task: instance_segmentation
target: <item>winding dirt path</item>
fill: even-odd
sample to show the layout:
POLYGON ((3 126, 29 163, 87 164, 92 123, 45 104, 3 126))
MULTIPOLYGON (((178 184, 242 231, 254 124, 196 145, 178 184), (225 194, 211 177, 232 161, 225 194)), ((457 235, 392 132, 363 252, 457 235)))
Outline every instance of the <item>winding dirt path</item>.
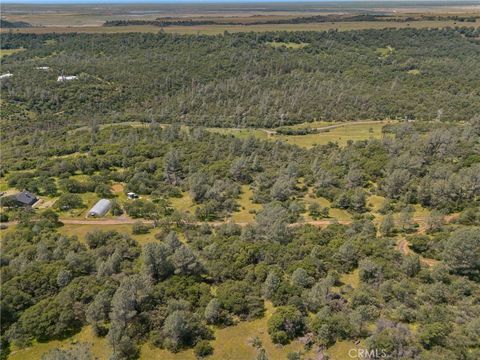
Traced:
MULTIPOLYGON (((104 219, 79 219, 61 218, 58 220, 65 224, 88 225, 114 225, 133 224, 139 221, 145 224, 152 224, 155 222, 152 220, 138 219, 126 218, 104 219)), ((351 224, 351 221, 345 220, 337 221, 339 220, 321 220, 300 222, 289 224, 289 226, 294 227, 308 224, 311 225, 320 227, 327 226, 333 224, 342 224, 346 225, 351 224)), ((220 226, 229 223, 229 221, 219 221, 215 222, 207 222, 210 226, 220 226)), ((245 226, 249 225, 251 223, 245 222, 235 222, 236 225, 245 226)), ((187 224, 196 225, 200 225, 206 223, 204 222, 192 222, 187 224)), ((14 224, 14 221, 7 224, 14 224)))
MULTIPOLYGON (((410 249, 408 241, 403 237, 401 237, 398 242, 397 246, 400 252, 406 256, 407 256, 413 253, 414 252, 410 249)), ((437 264, 439 261, 437 260, 420 256, 420 262, 424 265, 431 267, 437 264)))
MULTIPOLYGON (((154 220, 134 219, 127 217, 117 217, 119 218, 101 219, 80 219, 62 218, 58 219, 64 224, 81 225, 97 225, 101 226, 106 225, 118 225, 133 224, 139 221, 144 224, 154 224, 154 220)), ((348 225, 353 222, 349 220, 345 220, 326 219, 322 220, 305 221, 289 224, 288 227, 295 227, 305 225, 312 225, 318 227, 325 227, 329 225, 336 224, 348 225)), ((407 256, 413 253, 406 238, 400 237, 397 243, 397 248, 403 255, 407 256)), ((430 267, 435 265, 440 261, 429 258, 425 258, 421 256, 419 261, 424 265, 430 267)), ((210 222, 206 223, 211 226, 216 227, 229 223, 229 221, 225 220, 224 221, 210 222)), ((454 214, 445 217, 445 221, 449 222, 456 218, 459 214, 454 214)), ((18 224, 17 220, 11 222, 1 223, 8 226, 18 224)), ((236 222, 235 225, 246 226, 251 223, 243 222, 236 222)), ((414 220, 420 222, 427 220, 423 217, 415 217, 414 220)), ((190 225, 199 225, 204 224, 204 222, 189 222, 190 225)))

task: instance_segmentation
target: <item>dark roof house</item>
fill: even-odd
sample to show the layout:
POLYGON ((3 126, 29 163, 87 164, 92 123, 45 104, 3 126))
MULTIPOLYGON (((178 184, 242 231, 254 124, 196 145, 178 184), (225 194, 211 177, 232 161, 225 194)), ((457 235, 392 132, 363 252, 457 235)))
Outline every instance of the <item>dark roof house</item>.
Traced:
POLYGON ((38 199, 36 196, 29 192, 25 191, 18 193, 15 196, 15 200, 21 205, 26 206, 30 206, 34 204, 38 199))

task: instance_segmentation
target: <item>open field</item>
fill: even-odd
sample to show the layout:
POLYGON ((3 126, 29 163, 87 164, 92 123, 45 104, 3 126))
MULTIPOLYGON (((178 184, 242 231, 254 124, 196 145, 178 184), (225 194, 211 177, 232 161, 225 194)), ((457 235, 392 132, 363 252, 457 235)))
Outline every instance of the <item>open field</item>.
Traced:
POLYGON ((40 359, 43 354, 56 348, 68 348, 77 343, 88 344, 93 354, 99 359, 109 359, 110 352, 107 341, 105 338, 96 337, 93 332, 91 327, 87 326, 82 329, 79 333, 65 340, 57 340, 41 343, 37 342, 27 348, 21 349, 13 349, 8 359, 11 360, 35 360, 40 359))
POLYGON ((360 124, 356 123, 354 124, 346 125, 323 132, 304 135, 280 135, 276 134, 273 138, 276 140, 281 140, 293 145, 296 145, 307 148, 311 148, 315 145, 324 145, 330 142, 336 142, 343 147, 349 141, 367 140, 373 138, 381 138, 382 134, 381 130, 384 125, 383 123, 367 124, 360 124))
MULTIPOLYGON (((60 4, 44 5, 6 4, 2 5, 2 16, 5 20, 26 22, 34 26, 30 28, 16 29, 12 31, 41 33, 47 32, 156 32, 161 29, 156 26, 101 27, 105 21, 124 20, 139 20, 150 21, 158 19, 169 21, 180 21, 189 20, 214 22, 220 25, 194 26, 171 26, 164 28, 166 32, 189 34, 218 34, 224 31, 234 32, 243 31, 291 31, 312 30, 316 31, 333 29, 344 30, 395 27, 439 27, 463 25, 447 18, 451 16, 466 17, 480 15, 480 7, 476 1, 412 3, 397 1, 393 2, 366 2, 280 3, 187 4, 140 4, 133 6, 129 4, 95 4, 95 7, 79 4, 67 6, 60 4), (384 15, 390 21, 361 21, 350 23, 331 22, 306 24, 256 24, 264 22, 271 23, 275 21, 286 22, 296 18, 333 15, 337 16, 371 14, 384 15), (423 15, 436 16, 428 21, 420 21, 423 15), (416 20, 408 22, 409 18, 416 20)), ((476 23, 465 23, 469 26, 479 26, 478 19, 476 23)))
POLYGON ((70 236, 76 235, 80 242, 85 242, 85 237, 87 233, 92 232, 96 230, 109 231, 116 231, 120 233, 126 233, 134 239, 141 245, 143 245, 147 243, 156 241, 154 236, 155 232, 153 231, 147 234, 136 235, 132 234, 132 224, 103 225, 89 224, 88 225, 80 224, 66 224, 59 228, 59 233, 70 236))
MULTIPOLYGON (((267 331, 267 323, 272 314, 274 309, 271 303, 267 302, 265 316, 261 318, 250 321, 241 322, 236 325, 225 328, 219 328, 215 329, 215 340, 211 341, 215 350, 213 355, 208 359, 217 360, 234 360, 253 359, 258 351, 248 342, 256 336, 259 337, 270 359, 286 359, 288 353, 294 351, 303 351, 303 346, 299 341, 295 341, 288 345, 284 346, 278 346, 272 343, 267 331)), ((57 347, 64 348, 70 347, 76 343, 85 343, 90 345, 93 354, 100 360, 105 360, 109 358, 110 348, 106 339, 94 336, 91 327, 87 326, 81 330, 81 332, 66 340, 58 341, 52 341, 44 343, 35 343, 30 347, 20 350, 14 349, 9 357, 10 360, 34 360, 39 359, 44 353, 57 347)), ((140 360, 160 359, 165 360, 195 360, 193 350, 188 350, 177 353, 172 353, 146 344, 141 347, 140 360)), ((331 351, 339 352, 334 345, 331 351)))
MULTIPOLYGON (((392 120, 388 121, 369 121, 347 122, 342 123, 321 121, 308 122, 286 127, 289 129, 318 129, 320 132, 304 135, 285 135, 277 133, 275 129, 249 128, 207 128, 207 130, 216 133, 233 135, 236 137, 244 139, 250 136, 264 140, 283 141, 293 145, 309 148, 315 145, 323 145, 332 142, 336 142, 340 145, 346 145, 347 141, 367 140, 371 138, 381 138, 382 134, 381 130, 384 125, 396 122, 392 120)), ((149 124, 138 122, 123 122, 119 123, 104 124, 100 125, 100 129, 115 126, 145 127, 149 124)), ((69 131, 70 134, 83 130, 87 130, 90 128, 85 126, 69 131)))
POLYGON ((284 47, 290 49, 300 49, 305 47, 309 44, 307 43, 303 43, 285 42, 269 42, 268 45, 273 47, 276 48, 282 48, 284 47))
POLYGON ((24 50, 23 48, 19 48, 17 49, 0 49, 0 59, 4 57, 4 56, 8 56, 22 51, 24 50))
MULTIPOLYGON (((233 360, 254 359, 257 352, 255 348, 249 344, 250 340, 256 336, 259 337, 268 355, 269 359, 286 359, 288 353, 294 351, 302 351, 303 346, 299 341, 295 341, 288 345, 284 346, 278 346, 272 343, 267 331, 267 323, 272 314, 274 308, 268 301, 266 304, 266 312, 264 317, 251 321, 241 322, 234 326, 215 330, 215 340, 211 342, 215 350, 213 355, 208 359, 217 360, 233 360)), ((140 359, 144 360, 151 359, 174 360, 194 360, 195 358, 192 350, 185 351, 175 354, 143 345, 142 349, 140 359)))
POLYGON ((195 209, 195 205, 189 193, 188 192, 184 192, 180 198, 170 198, 170 200, 172 207, 176 210, 181 212, 185 212, 190 214, 194 214, 195 209))
POLYGON ((262 209, 262 204, 256 204, 251 201, 251 197, 253 196, 253 192, 248 185, 243 185, 241 189, 242 192, 238 201, 240 208, 238 212, 234 212, 231 217, 232 221, 240 223, 249 223, 254 222, 255 216, 256 215, 252 212, 256 212, 262 209))
POLYGON ((311 221, 315 220, 308 214, 308 206, 313 203, 317 203, 321 208, 329 207, 329 218, 340 221, 350 221, 353 217, 345 210, 337 208, 330 208, 331 203, 328 199, 321 197, 311 197, 310 195, 306 195, 304 198, 305 203, 307 212, 304 215, 304 221, 311 221))
POLYGON ((377 21, 319 23, 307 24, 263 24, 247 26, 241 25, 209 25, 187 26, 172 26, 161 28, 157 26, 143 25, 122 26, 117 27, 83 26, 78 27, 72 26, 56 26, 36 27, 9 29, 2 29, 1 32, 32 33, 40 34, 49 33, 127 33, 136 32, 155 33, 162 31, 167 33, 186 34, 194 35, 198 34, 205 35, 217 35, 226 32, 260 32, 283 31, 323 31, 334 30, 343 31, 369 29, 401 28, 415 28, 419 29, 430 28, 440 28, 460 26, 462 25, 467 26, 480 27, 480 22, 472 23, 460 23, 450 20, 441 20, 439 21, 390 22, 377 21))
POLYGON ((307 148, 311 148, 315 145, 324 145, 330 142, 336 142, 343 147, 349 141, 367 140, 373 138, 381 139, 382 135, 381 128, 388 123, 379 121, 373 122, 366 121, 364 122, 340 123, 316 122, 299 124, 288 128, 297 129, 309 128, 311 129, 320 128, 318 129, 326 128, 316 133, 301 135, 287 135, 279 134, 273 129, 255 129, 209 128, 208 130, 218 133, 225 134, 230 134, 240 138, 244 138, 251 136, 264 140, 266 139, 274 141, 280 140, 290 144, 307 148))
MULTIPOLYGON (((356 122, 354 123, 333 123, 332 125, 328 125, 325 127, 333 127, 329 129, 321 130, 317 133, 302 135, 286 135, 275 133, 262 134, 260 138, 264 138, 267 134, 267 139, 275 141, 279 140, 290 144, 299 146, 301 147, 310 148, 316 145, 324 145, 330 142, 337 142, 340 146, 344 146, 349 141, 367 140, 373 138, 381 139, 382 135, 381 129, 386 124, 382 122, 356 122)), ((315 128, 315 125, 310 125, 309 122, 293 128, 315 128)), ((257 136, 258 132, 254 132, 253 135, 257 136)), ((318 129, 322 129, 321 125, 318 129)))

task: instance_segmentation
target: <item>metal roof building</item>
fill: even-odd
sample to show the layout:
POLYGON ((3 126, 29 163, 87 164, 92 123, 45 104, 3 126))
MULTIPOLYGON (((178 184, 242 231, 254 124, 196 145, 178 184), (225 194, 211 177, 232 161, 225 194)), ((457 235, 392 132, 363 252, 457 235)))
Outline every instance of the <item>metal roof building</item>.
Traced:
POLYGON ((112 205, 110 200, 105 199, 101 199, 92 207, 88 213, 88 216, 99 217, 103 216, 110 210, 111 206, 112 205))
POLYGON ((38 199, 36 196, 29 192, 25 191, 18 193, 15 196, 16 201, 22 205, 26 206, 30 206, 34 204, 38 199))
POLYGON ((69 81, 73 80, 77 80, 78 78, 79 77, 74 75, 68 76, 60 75, 62 76, 58 76, 57 81, 58 82, 69 81))

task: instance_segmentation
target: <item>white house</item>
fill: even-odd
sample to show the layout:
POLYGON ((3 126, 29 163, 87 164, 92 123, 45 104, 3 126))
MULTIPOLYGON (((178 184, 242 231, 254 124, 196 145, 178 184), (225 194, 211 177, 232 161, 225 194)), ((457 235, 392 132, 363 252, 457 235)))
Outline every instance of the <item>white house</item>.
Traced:
POLYGON ((78 76, 65 76, 61 75, 63 76, 58 76, 57 81, 57 82, 61 82, 74 80, 78 79, 78 76))

